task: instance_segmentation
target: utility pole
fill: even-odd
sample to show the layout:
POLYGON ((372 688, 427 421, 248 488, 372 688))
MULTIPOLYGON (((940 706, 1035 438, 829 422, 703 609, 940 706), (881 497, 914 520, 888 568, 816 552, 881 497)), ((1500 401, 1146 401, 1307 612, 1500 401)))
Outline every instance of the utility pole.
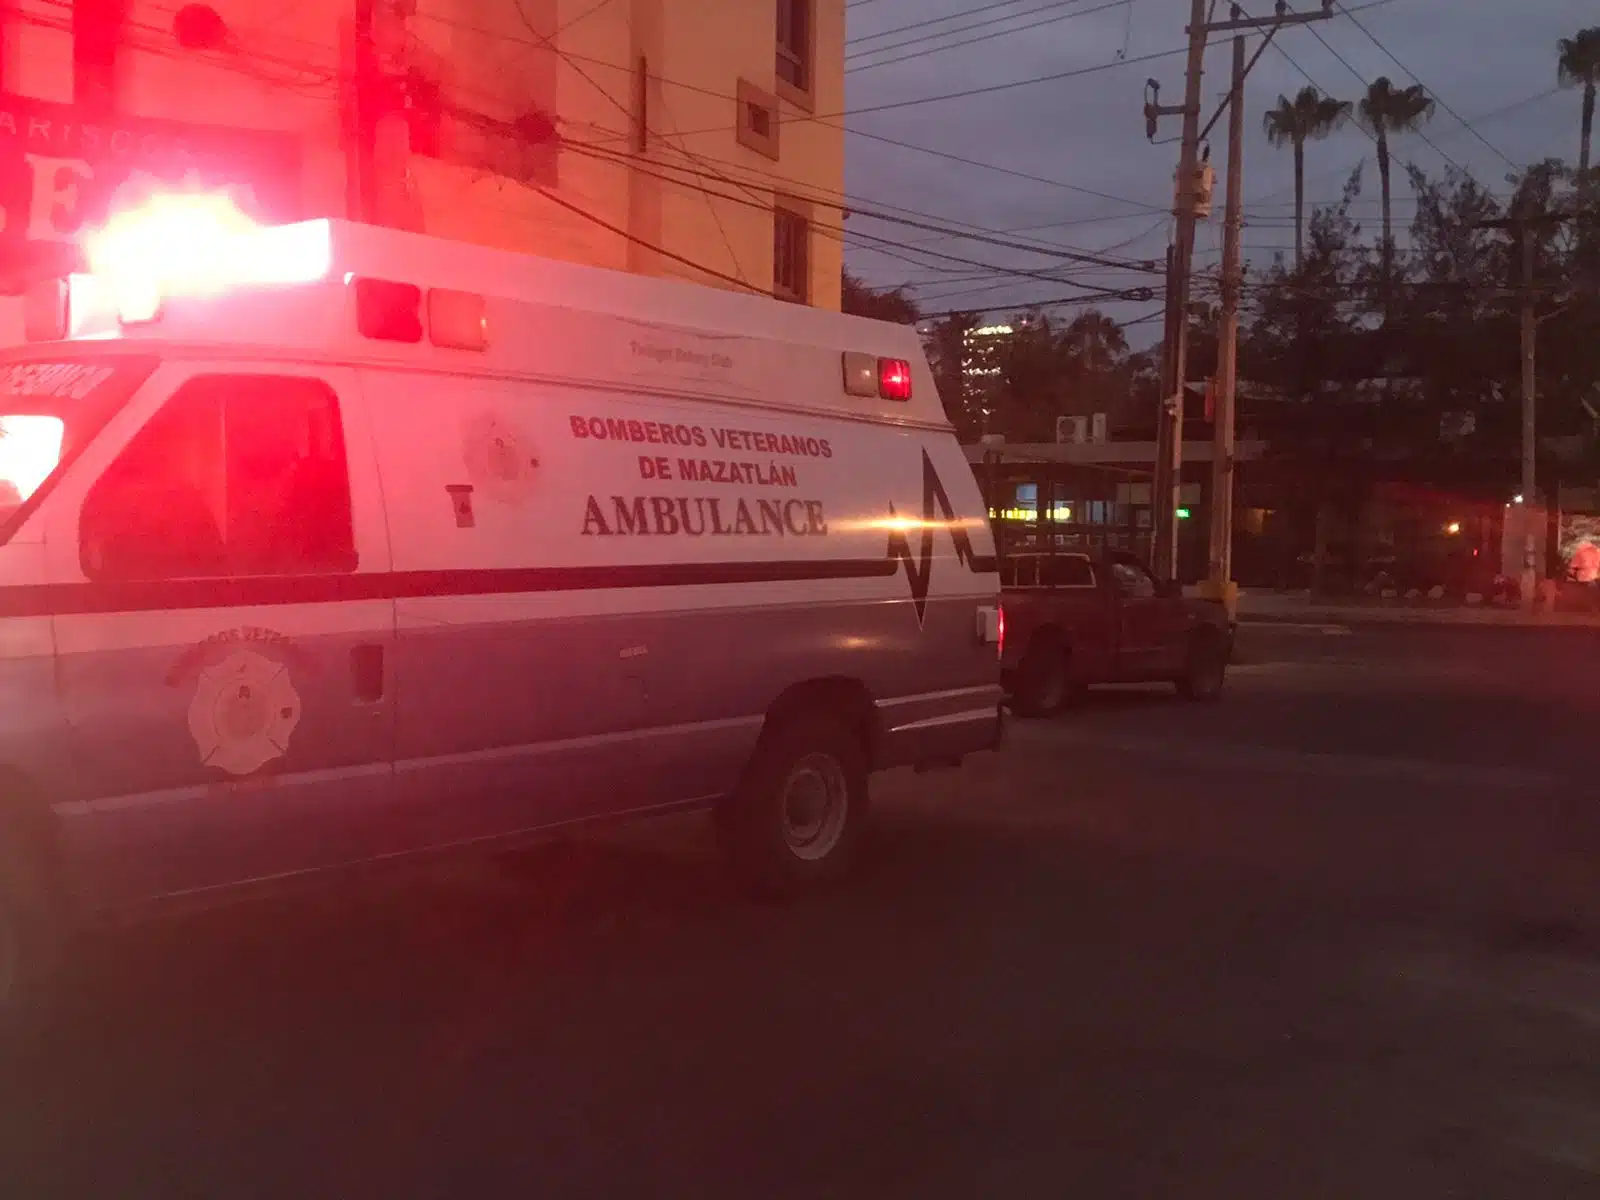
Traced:
MULTIPOLYGON (((1538 325, 1556 313, 1536 316, 1535 261, 1538 229, 1582 218, 1567 212, 1544 212, 1480 221, 1475 227, 1504 229, 1515 234, 1521 260, 1518 294, 1520 337, 1521 444, 1521 492, 1509 509, 1522 533, 1522 559, 1519 583, 1521 605, 1526 608, 1534 606, 1539 578, 1539 530, 1536 467, 1536 346, 1538 325)), ((1557 487, 1548 487, 1543 510, 1547 521, 1553 521, 1559 499, 1557 487)))
MULTIPOLYGON (((1176 228, 1167 280, 1167 339, 1164 347, 1162 391, 1158 413, 1156 463, 1152 498, 1154 531, 1151 567, 1158 577, 1171 579, 1177 576, 1178 545, 1177 514, 1181 487, 1183 402, 1186 361, 1188 312, 1196 222, 1209 212, 1206 175, 1201 169, 1200 143, 1221 114, 1220 108, 1202 131, 1199 122, 1204 53, 1211 32, 1266 30, 1268 39, 1282 26, 1330 19, 1334 0, 1325 0, 1319 13, 1292 14, 1284 0, 1277 0, 1274 16, 1260 19, 1247 17, 1235 4, 1229 21, 1206 23, 1207 0, 1192 0, 1184 103, 1178 107, 1159 104, 1159 83, 1149 80, 1145 108, 1147 134, 1153 141, 1160 116, 1181 115, 1183 119, 1174 213, 1176 228)), ((1237 81, 1228 102, 1241 103, 1237 81)))
MULTIPOLYGON (((1213 408, 1213 453, 1210 498, 1210 524, 1208 590, 1233 614, 1237 604, 1231 576, 1238 337, 1240 318, 1243 145, 1243 88, 1246 74, 1245 35, 1237 32, 1233 41, 1232 84, 1229 99, 1229 135, 1222 268, 1222 301, 1217 388, 1213 408)), ((1236 4, 1231 11, 1235 21, 1243 15, 1236 4)))
MULTIPOLYGON (((1537 324, 1535 314, 1534 269, 1535 234, 1531 222, 1523 221, 1520 226, 1521 255, 1520 320, 1521 396, 1521 498, 1518 515, 1523 528, 1523 557, 1520 581, 1520 601, 1525 609, 1533 607, 1537 582, 1537 553, 1534 516, 1536 501, 1536 349, 1537 324)), ((1551 489, 1550 505, 1556 503, 1555 489, 1551 489)))
POLYGON ((381 75, 375 41, 376 0, 355 0, 353 19, 353 68, 350 80, 350 103, 346 120, 346 216, 354 221, 373 222, 376 214, 375 141, 381 75))
MULTIPOLYGON (((1157 427, 1157 459, 1152 493, 1153 521, 1152 571, 1158 578, 1172 579, 1177 577, 1177 514, 1181 484, 1183 404, 1188 299, 1199 195, 1195 186, 1198 163, 1200 107, 1204 56, 1209 30, 1206 23, 1206 0, 1192 0, 1184 104, 1176 109, 1160 105, 1155 97, 1146 106, 1147 127, 1152 128, 1159 116, 1181 114, 1183 122, 1176 190, 1176 230, 1167 278, 1167 321, 1168 343, 1164 350, 1164 367, 1157 427)), ((1152 80, 1152 92, 1158 94, 1159 88, 1152 80)))

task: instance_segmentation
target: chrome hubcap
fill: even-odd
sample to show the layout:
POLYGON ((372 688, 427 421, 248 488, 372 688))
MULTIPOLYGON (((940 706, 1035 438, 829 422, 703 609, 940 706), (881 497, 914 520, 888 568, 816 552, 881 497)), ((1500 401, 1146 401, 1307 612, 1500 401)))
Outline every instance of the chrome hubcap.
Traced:
POLYGON ((786 845, 799 858, 813 862, 824 858, 836 848, 842 836, 848 814, 849 797, 843 770, 835 759, 825 754, 814 754, 802 760, 792 769, 784 788, 782 810, 786 845))

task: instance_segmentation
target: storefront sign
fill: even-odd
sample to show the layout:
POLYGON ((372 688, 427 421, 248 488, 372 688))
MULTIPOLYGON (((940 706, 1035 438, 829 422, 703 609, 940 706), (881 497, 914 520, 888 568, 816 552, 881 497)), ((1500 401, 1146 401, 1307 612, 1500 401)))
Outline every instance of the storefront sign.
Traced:
POLYGON ((243 210, 269 222, 300 219, 300 145, 296 135, 142 118, 88 119, 74 106, 0 94, 0 274, 13 279, 20 273, 69 269, 77 265, 75 244, 85 231, 102 224, 109 212, 135 206, 154 191, 181 189, 228 191, 243 210))

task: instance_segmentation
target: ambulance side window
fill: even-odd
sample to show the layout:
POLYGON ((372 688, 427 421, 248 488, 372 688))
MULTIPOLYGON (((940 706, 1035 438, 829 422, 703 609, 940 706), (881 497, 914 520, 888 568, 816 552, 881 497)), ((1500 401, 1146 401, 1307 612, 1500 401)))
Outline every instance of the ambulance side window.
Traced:
POLYGON ((82 563, 89 578, 128 580, 304 574, 351 571, 356 567, 347 461, 336 396, 324 382, 304 377, 204 376, 186 382, 140 432, 98 481, 85 501, 80 529, 82 563))

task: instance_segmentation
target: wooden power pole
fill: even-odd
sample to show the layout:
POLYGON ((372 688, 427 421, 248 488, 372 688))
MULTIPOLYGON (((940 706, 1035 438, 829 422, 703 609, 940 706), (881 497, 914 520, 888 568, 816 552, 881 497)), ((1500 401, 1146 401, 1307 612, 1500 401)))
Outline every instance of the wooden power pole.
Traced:
MULTIPOLYGON (((1232 527, 1233 523, 1235 424, 1242 268, 1241 253, 1243 147, 1243 89, 1246 73, 1245 36, 1241 31, 1233 39, 1232 83, 1229 98, 1229 135, 1222 265, 1222 297, 1216 394, 1213 403, 1213 443, 1207 591, 1224 603, 1231 616, 1236 608, 1236 593, 1232 583, 1232 527)), ((1232 15, 1238 20, 1242 13, 1235 5, 1232 15)))
MULTIPOLYGON (((1242 80, 1254 62, 1243 64, 1242 34, 1252 30, 1266 30, 1261 50, 1280 27, 1330 19, 1334 0, 1323 0, 1321 12, 1295 14, 1280 0, 1273 16, 1259 19, 1246 16, 1240 6, 1234 5, 1228 21, 1206 23, 1207 0, 1192 0, 1188 34, 1190 39, 1184 104, 1177 106, 1161 106, 1157 81, 1148 82, 1145 109, 1147 135, 1153 140, 1160 117, 1180 114, 1183 119, 1174 211, 1176 227, 1168 274, 1167 321, 1152 503, 1154 531, 1151 568, 1159 578, 1176 578, 1178 563, 1178 512, 1181 483, 1183 403, 1189 299, 1196 224, 1200 217, 1209 214, 1209 197, 1204 191, 1208 177, 1200 162, 1200 144, 1222 113, 1220 108, 1204 129, 1200 128, 1200 101, 1206 39, 1214 32, 1236 32, 1235 77, 1226 104, 1236 110, 1242 106, 1242 80)), ((1237 296, 1231 337, 1225 328, 1222 354, 1230 356, 1236 374, 1237 296)), ((1232 507, 1230 449, 1225 480, 1229 495, 1212 494, 1212 506, 1232 507)), ((1230 395, 1227 438, 1232 446, 1232 407, 1230 395)), ((1241 114, 1230 124, 1242 130, 1241 114)), ((1230 177, 1235 152, 1230 146, 1230 177)), ((1234 139, 1242 155, 1242 136, 1234 139)), ((1235 229, 1234 258, 1239 254, 1235 229)), ((1223 424, 1223 413, 1217 413, 1218 425, 1223 424)))

